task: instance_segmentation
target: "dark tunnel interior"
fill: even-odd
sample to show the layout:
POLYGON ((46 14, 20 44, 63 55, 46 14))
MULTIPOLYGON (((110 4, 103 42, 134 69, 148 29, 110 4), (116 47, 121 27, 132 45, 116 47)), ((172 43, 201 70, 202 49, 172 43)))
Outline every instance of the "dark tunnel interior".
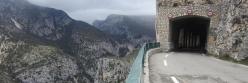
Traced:
POLYGON ((210 23, 210 19, 206 17, 194 16, 184 16, 182 17, 178 17, 171 20, 170 21, 170 37, 172 44, 172 50, 177 51, 189 51, 194 52, 192 51, 199 52, 204 52, 206 51, 205 47, 206 49, 207 40, 208 30, 210 23))

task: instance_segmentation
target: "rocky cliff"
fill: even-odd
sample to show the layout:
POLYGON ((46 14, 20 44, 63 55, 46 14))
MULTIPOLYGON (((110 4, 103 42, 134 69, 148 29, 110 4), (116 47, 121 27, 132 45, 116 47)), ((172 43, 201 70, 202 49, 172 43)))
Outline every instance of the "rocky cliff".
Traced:
POLYGON ((221 13, 222 13, 220 20, 220 23, 217 30, 215 31, 217 36, 216 41, 217 41, 216 45, 216 49, 210 50, 214 53, 213 54, 224 56, 226 55, 231 57, 239 61, 248 58, 248 16, 248 0, 225 0, 227 1, 222 1, 222 9, 221 13))
POLYGON ((50 8, 43 7, 37 6, 31 4, 25 0, 0 0, 0 81, 6 83, 17 83, 21 82, 26 83, 71 83, 104 83, 104 80, 99 77, 103 77, 112 81, 113 82, 124 80, 128 70, 126 70, 127 66, 114 58, 120 56, 120 45, 116 41, 106 34, 92 26, 84 22, 78 21, 72 19, 63 11, 50 8), (102 76, 104 72, 100 72, 100 68, 101 69, 110 67, 108 66, 115 67, 112 69, 105 72, 110 72, 107 76, 114 76, 114 78, 102 76), (112 59, 106 58, 103 60, 104 57, 115 57, 112 59))

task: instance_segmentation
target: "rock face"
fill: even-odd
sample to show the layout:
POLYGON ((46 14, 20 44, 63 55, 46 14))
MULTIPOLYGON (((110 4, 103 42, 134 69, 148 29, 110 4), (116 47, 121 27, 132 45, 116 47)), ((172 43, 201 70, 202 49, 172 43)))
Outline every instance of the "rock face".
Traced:
POLYGON ((212 50, 211 51, 218 55, 227 55, 237 60, 242 60, 246 58, 248 58, 248 33, 247 35, 248 29, 248 0, 228 0, 222 2, 222 10, 224 11, 221 11, 222 14, 220 18, 220 25, 219 23, 218 28, 215 32, 217 33, 216 44, 216 48, 212 50))
MULTIPOLYGON (((155 19, 154 16, 136 16, 118 15, 110 15, 104 21, 100 21, 98 20, 93 23, 93 25, 102 31, 108 34, 113 38, 119 42, 117 43, 119 43, 124 46, 129 46, 127 47, 123 47, 122 50, 126 50, 126 52, 130 51, 137 47, 142 46, 140 45, 146 42, 153 42, 155 39, 155 31, 154 27, 155 23, 155 19)), ((126 53, 125 52, 120 54, 122 54, 123 57, 126 53)))
POLYGON ((163 5, 167 7, 174 7, 183 6, 196 5, 200 5, 213 4, 217 4, 221 3, 221 0, 157 0, 157 2, 159 5, 163 5), (163 3, 160 3, 161 2, 163 3))
POLYGON ((233 58, 234 59, 239 61, 248 58, 248 48, 247 43, 248 43, 247 39, 248 35, 247 33, 248 29, 248 1, 246 0, 157 0, 157 11, 158 9, 157 18, 156 28, 157 32, 157 39, 161 44, 163 48, 169 47, 169 49, 171 45, 169 37, 170 37, 170 33, 169 28, 170 19, 183 16, 192 15, 210 18, 210 24, 208 36, 207 41, 207 45, 206 49, 209 54, 220 56, 228 56, 233 58))
POLYGON ((114 58, 109 60, 106 58, 102 60, 103 57, 116 57, 120 56, 121 47, 119 43, 103 32, 88 24, 84 22, 78 21, 72 19, 63 11, 54 9, 37 6, 31 4, 25 0, 0 0, 0 81, 6 83, 51 83, 104 83, 105 80, 99 79, 100 75, 106 72, 100 72, 100 69, 105 68, 114 67, 114 69, 108 71, 110 76, 114 76, 114 79, 109 78, 112 82, 124 80, 128 70, 126 70, 127 65, 123 64, 123 62, 119 61, 114 58), (106 63, 112 63, 115 65, 104 64, 106 63))
POLYGON ((98 80, 95 82, 102 83, 124 83, 125 79, 126 79, 126 75, 128 74, 129 67, 124 66, 127 64, 123 63, 123 61, 115 59, 103 58, 99 60, 98 63, 97 67, 99 68, 99 72, 98 70, 97 73, 95 80, 96 79, 98 80))

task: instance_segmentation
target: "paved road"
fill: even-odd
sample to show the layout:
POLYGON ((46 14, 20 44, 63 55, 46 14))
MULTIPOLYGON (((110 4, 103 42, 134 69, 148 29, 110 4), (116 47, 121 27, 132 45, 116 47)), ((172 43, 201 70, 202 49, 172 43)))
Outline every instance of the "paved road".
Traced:
POLYGON ((233 63, 213 58, 213 57, 204 56, 203 54, 193 53, 177 53, 171 52, 173 53, 161 53, 153 55, 149 58, 149 62, 150 82, 153 83, 248 83, 248 67, 243 65, 233 63))

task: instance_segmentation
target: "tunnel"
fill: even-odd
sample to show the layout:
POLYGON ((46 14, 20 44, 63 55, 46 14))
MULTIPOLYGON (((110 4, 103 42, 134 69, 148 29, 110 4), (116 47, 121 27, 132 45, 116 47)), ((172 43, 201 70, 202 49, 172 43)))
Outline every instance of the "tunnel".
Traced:
POLYGON ((173 19, 170 20, 170 38, 172 45, 172 50, 177 51, 183 51, 200 52, 205 52, 206 50, 207 39, 209 24, 210 26, 210 18, 206 17, 196 16, 184 16, 180 17, 177 17, 173 19))

